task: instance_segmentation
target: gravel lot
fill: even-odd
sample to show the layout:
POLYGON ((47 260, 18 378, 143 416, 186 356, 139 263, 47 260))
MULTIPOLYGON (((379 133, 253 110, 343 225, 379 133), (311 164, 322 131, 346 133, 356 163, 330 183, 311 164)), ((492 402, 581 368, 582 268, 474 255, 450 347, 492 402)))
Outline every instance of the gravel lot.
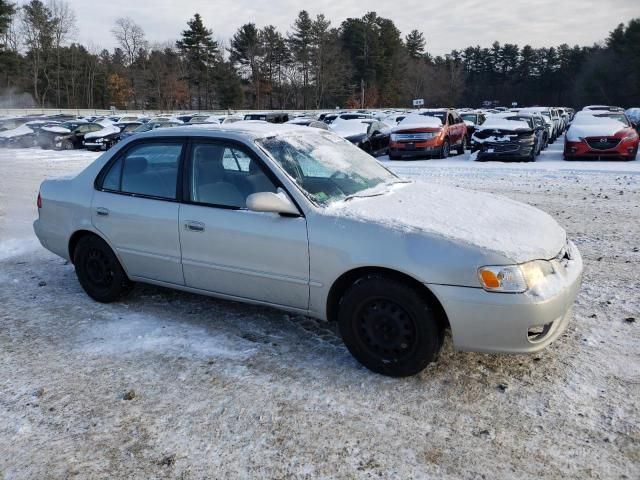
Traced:
POLYGON ((462 159, 388 163, 400 174, 505 195, 537 206, 557 218, 583 253, 586 268, 584 282, 568 332, 548 349, 534 356, 500 356, 453 352, 449 338, 438 362, 416 377, 398 381, 373 374, 358 365, 342 345, 332 325, 268 309, 142 286, 120 304, 95 304, 81 291, 72 267, 40 247, 31 230, 38 185, 46 177, 76 172, 97 156, 86 152, 48 152, 40 150, 0 150, 0 479, 73 478, 435 478, 439 479, 640 478, 640 162, 561 162, 559 141, 534 164, 473 163, 462 159))

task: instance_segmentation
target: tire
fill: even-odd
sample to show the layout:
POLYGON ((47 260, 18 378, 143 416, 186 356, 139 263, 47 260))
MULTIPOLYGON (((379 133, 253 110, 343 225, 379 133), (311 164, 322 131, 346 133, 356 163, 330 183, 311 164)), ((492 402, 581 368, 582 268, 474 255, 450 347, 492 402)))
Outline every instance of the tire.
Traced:
POLYGON ((438 158, 443 159, 445 159, 449 157, 450 149, 450 144, 448 139, 445 139, 442 146, 438 156, 438 158))
POLYGON ((389 153, 389 159, 392 160, 400 160, 401 158, 401 156, 396 155, 389 153))
POLYGON ((458 155, 463 155, 465 152, 467 147, 467 143, 468 141, 466 136, 464 136, 461 144, 458 148, 457 146, 457 151, 458 155))
POLYGON ((131 291, 133 284, 128 278, 114 253, 105 241, 93 234, 80 239, 75 249, 74 260, 75 269, 79 282, 87 294, 93 299, 101 303, 112 303, 131 291))
POLYGON ((65 140, 62 144, 62 149, 65 150, 74 150, 74 146, 73 143, 69 140, 65 140))
POLYGON ((363 365, 374 372, 393 377, 404 377, 414 375, 420 372, 430 363, 436 360, 442 344, 444 333, 438 324, 433 306, 415 288, 401 281, 379 275, 371 275, 362 278, 353 284, 345 293, 340 302, 338 313, 339 328, 343 341, 352 355, 363 365))

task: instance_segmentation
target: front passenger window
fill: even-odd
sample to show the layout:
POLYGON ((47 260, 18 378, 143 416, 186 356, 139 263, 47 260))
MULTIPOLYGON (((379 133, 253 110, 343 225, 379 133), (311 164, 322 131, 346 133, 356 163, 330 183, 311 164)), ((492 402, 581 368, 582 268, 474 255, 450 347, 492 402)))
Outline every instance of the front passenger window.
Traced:
POLYGON ((243 150, 237 147, 216 143, 203 143, 193 145, 191 156, 191 201, 195 203, 221 207, 241 209, 246 208, 246 198, 253 193, 264 192, 276 192, 276 187, 258 162, 243 150))

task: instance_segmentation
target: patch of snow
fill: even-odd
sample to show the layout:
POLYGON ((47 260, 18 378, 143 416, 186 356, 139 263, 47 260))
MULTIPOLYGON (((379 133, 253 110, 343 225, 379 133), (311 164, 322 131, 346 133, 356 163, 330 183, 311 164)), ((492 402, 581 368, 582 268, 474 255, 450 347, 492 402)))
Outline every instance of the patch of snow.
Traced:
POLYGON ((71 130, 63 127, 56 126, 53 126, 49 127, 43 127, 41 130, 53 133, 66 134, 72 133, 71 132, 71 130))
POLYGON ((89 139, 105 137, 105 136, 118 133, 122 130, 113 124, 107 125, 101 130, 94 132, 90 132, 85 135, 85 140, 89 140, 89 139))
POLYGON ((0 138, 13 138, 26 135, 33 133, 33 130, 25 124, 14 129, 5 131, 0 133, 0 138))

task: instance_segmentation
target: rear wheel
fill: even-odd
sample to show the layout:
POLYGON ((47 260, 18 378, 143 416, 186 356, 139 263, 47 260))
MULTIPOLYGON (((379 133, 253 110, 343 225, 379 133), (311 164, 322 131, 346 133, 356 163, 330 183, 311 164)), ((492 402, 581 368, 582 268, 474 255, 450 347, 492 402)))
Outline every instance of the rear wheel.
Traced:
POLYGON ((389 154, 389 159, 392 160, 400 160, 401 158, 401 156, 390 153, 389 154))
POLYGON ((81 285, 87 294, 96 301, 103 303, 114 302, 131 290, 133 285, 122 268, 116 256, 105 241, 93 234, 80 239, 76 247, 74 255, 74 262, 76 274, 81 285))
POLYGON ((375 275, 371 275, 360 279, 350 287, 341 300, 338 315, 339 326, 343 341, 353 356, 366 367, 377 373, 395 377, 403 377, 417 374, 436 359, 442 344, 443 333, 438 324, 435 312, 430 303, 412 286, 396 279, 375 275))
POLYGON ((462 140, 461 144, 458 148, 457 146, 457 151, 458 155, 462 155, 464 154, 466 149, 467 149, 467 145, 468 141, 466 136, 464 136, 462 140))

